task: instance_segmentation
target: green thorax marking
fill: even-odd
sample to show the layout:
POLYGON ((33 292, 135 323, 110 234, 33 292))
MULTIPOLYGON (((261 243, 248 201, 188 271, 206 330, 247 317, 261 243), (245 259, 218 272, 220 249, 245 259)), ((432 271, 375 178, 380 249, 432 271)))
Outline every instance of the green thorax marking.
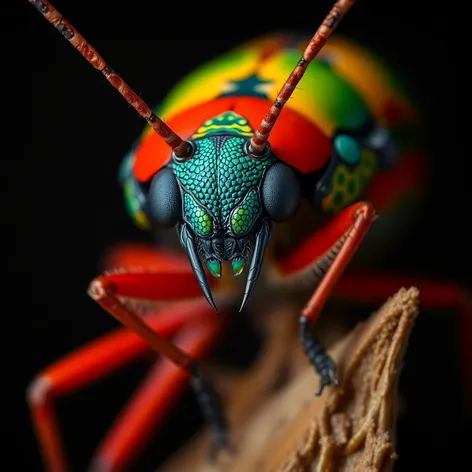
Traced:
MULTIPOLYGON (((194 156, 189 160, 183 163, 173 163, 173 167, 183 189, 183 211, 184 217, 192 226, 196 233, 202 236, 211 236, 213 232, 229 229, 236 235, 243 235, 249 232, 260 213, 262 208, 259 195, 258 187, 266 167, 273 163, 273 159, 258 161, 247 156, 244 151, 245 138, 240 135, 215 135, 212 128, 203 138, 195 139, 196 149, 194 156)), ((217 117, 206 122, 215 121, 217 117)), ((229 123, 223 119, 221 123, 229 123)), ((214 126, 203 124, 209 128, 214 126)), ((235 133, 235 128, 230 129, 235 133)))
POLYGON ((253 132, 246 119, 240 115, 239 115, 231 111, 230 112, 226 112, 205 121, 200 128, 196 131, 192 137, 192 139, 197 139, 216 133, 222 134, 223 133, 227 133, 236 134, 240 136, 252 136, 253 132))

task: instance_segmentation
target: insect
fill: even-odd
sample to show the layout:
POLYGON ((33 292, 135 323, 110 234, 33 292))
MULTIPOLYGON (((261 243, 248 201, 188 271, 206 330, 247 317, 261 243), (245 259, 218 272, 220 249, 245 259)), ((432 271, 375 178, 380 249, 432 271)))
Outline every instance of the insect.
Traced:
MULTIPOLYGON (((328 384, 338 384, 335 366, 311 328, 331 294, 358 300, 365 295, 364 285, 371 285, 370 296, 382 301, 405 281, 346 270, 352 256, 363 249, 362 241, 376 234, 406 199, 414 199, 422 185, 424 159, 414 138, 418 119, 414 106, 403 92, 385 78, 391 74, 369 52, 341 38, 327 39, 354 1, 338 1, 312 39, 293 35, 264 37, 244 45, 179 82, 154 114, 48 1, 29 1, 83 54, 148 122, 148 126, 123 162, 120 177, 129 214, 139 227, 152 230, 173 226, 182 251, 173 253, 159 247, 148 249, 124 246, 109 256, 109 271, 90 282, 90 296, 129 330, 112 334, 43 370, 31 383, 28 397, 36 430, 49 471, 68 470, 52 410, 53 397, 70 392, 152 348, 172 363, 159 360, 118 425, 110 432, 93 461, 97 469, 119 470, 129 465, 137 445, 147 440, 144 413, 158 420, 177 394, 190 383, 215 434, 215 448, 227 442, 225 418, 217 394, 202 375, 199 362, 223 331, 219 320, 239 299, 241 309, 250 309, 265 288, 275 295, 301 284, 310 286, 313 293, 300 312, 300 338, 306 353, 320 379, 319 395, 328 384), (285 237, 297 243, 287 248, 285 237), (129 335, 136 332, 144 342, 129 335), (377 213, 383 216, 372 226, 377 213), (296 89, 301 80, 304 90, 296 89)), ((432 283, 421 288, 423 301, 438 295, 437 287, 432 283)))

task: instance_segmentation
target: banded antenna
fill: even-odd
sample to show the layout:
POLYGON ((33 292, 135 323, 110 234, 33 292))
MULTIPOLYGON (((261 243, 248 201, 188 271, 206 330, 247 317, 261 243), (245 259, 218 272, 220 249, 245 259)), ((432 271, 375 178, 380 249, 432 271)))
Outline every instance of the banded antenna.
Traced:
POLYGON ((310 41, 301 58, 278 94, 273 104, 263 119, 250 141, 249 148, 250 153, 256 158, 261 155, 265 154, 267 144, 270 132, 284 106, 304 74, 310 62, 314 59, 344 16, 355 2, 355 0, 338 0, 334 5, 310 41))
POLYGON ((62 16, 47 0, 28 0, 62 35, 66 39, 73 45, 92 66, 100 71, 111 84, 126 100, 149 124, 163 139, 169 146, 177 157, 185 157, 189 155, 191 151, 190 145, 184 141, 165 124, 160 118, 155 115, 147 104, 125 83, 121 77, 112 70, 98 53, 62 16))

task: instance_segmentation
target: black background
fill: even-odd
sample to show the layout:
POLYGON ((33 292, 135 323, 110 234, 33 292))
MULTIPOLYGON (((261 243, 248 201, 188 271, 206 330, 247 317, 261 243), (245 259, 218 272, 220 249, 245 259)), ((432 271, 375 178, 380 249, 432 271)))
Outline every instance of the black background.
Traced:
MULTIPOLYGON (((116 176, 119 163, 143 127, 143 121, 112 88, 26 1, 10 18, 8 50, 13 52, 6 77, 14 88, 4 89, 5 98, 14 102, 6 139, 15 145, 2 158, 3 232, 6 237, 8 284, 2 285, 11 308, 5 311, 4 355, 9 359, 14 354, 16 469, 34 472, 42 470, 24 399, 26 386, 40 368, 82 344, 116 326, 85 294, 88 283, 97 273, 99 258, 108 245, 123 240, 146 240, 148 236, 133 226, 126 214, 116 176)), ((408 238, 387 263, 390 267, 432 275, 470 286, 469 266, 470 170, 464 96, 468 95, 461 66, 469 53, 461 39, 467 32, 460 24, 462 13, 443 4, 422 10, 426 2, 359 1, 342 22, 338 30, 362 42, 384 57, 409 83, 425 116, 432 170, 428 203, 408 238)), ((202 62, 257 34, 282 29, 316 30, 332 2, 316 1, 308 11, 302 4, 290 4, 282 9, 260 3, 244 6, 226 4, 214 9, 202 4, 200 11, 184 14, 186 6, 174 4, 161 9, 157 1, 111 2, 73 1, 56 1, 55 6, 150 105, 155 105, 180 77, 202 62)), ((450 457, 458 461, 454 470, 466 470, 467 453, 465 396, 458 366, 456 327, 453 313, 423 312, 414 330, 401 383, 409 407, 399 421, 399 471, 448 469, 450 457)), ((76 472, 85 470, 88 459, 114 416, 145 371, 140 364, 57 403, 68 451, 76 472)), ((133 470, 150 471, 180 438, 189 434, 200 422, 193 398, 189 395, 169 421, 165 435, 159 435, 133 470), (178 415, 186 415, 186 421, 178 421, 178 415)))

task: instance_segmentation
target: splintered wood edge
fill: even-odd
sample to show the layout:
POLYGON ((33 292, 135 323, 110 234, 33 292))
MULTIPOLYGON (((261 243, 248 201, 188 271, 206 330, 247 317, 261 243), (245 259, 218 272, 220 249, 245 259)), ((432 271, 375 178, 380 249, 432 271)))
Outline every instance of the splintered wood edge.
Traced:
POLYGON ((332 389, 322 405, 312 405, 308 411, 301 411, 299 417, 292 424, 292 441, 284 440, 286 444, 274 445, 274 450, 281 451, 280 459, 276 458, 262 471, 292 472, 303 470, 327 470, 372 471, 389 470, 396 457, 395 449, 396 401, 398 378, 411 331, 418 312, 419 292, 415 287, 408 290, 402 289, 383 306, 358 332, 337 359, 339 365, 343 365, 342 381, 343 387, 339 389, 332 389), (307 424, 303 425, 303 418, 310 418, 307 424))
MULTIPOLYGON (((230 406, 235 413, 239 409, 232 404, 242 397, 258 397, 258 403, 249 416, 242 413, 233 417, 232 434, 233 453, 220 455, 215 463, 207 461, 209 438, 208 430, 200 434, 156 472, 258 472, 351 471, 373 472, 390 470, 395 459, 396 411, 397 384, 410 333, 418 313, 419 291, 414 287, 407 289, 402 288, 364 322, 359 324, 329 351, 337 364, 341 383, 339 388, 329 387, 320 398, 313 395, 318 386, 318 379, 311 366, 306 366, 276 393, 261 395, 260 381, 244 379, 241 385, 234 384, 239 396, 233 396, 230 406), (259 390, 254 390, 254 384, 259 385, 259 390)), ((292 349, 296 351, 298 345, 294 344, 292 349)))

